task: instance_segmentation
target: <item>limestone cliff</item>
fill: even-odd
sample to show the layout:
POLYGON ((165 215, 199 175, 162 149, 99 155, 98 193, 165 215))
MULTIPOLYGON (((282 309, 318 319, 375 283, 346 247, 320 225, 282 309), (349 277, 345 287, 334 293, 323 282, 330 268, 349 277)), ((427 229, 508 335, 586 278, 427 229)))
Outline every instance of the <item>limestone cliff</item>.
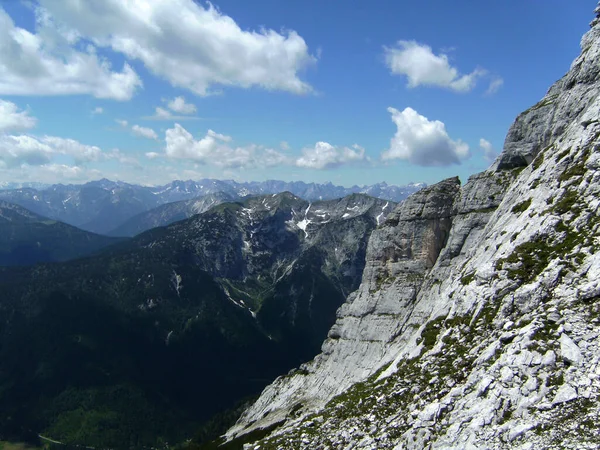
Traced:
POLYGON ((552 87, 542 101, 519 116, 507 134, 504 150, 488 171, 474 176, 462 187, 452 178, 415 194, 399 206, 371 236, 361 286, 338 311, 338 318, 316 359, 271 384, 228 433, 230 439, 253 430, 279 424, 267 437, 247 448, 365 449, 599 448, 598 430, 600 381, 600 20, 596 18, 581 43, 582 51, 567 74, 552 87))

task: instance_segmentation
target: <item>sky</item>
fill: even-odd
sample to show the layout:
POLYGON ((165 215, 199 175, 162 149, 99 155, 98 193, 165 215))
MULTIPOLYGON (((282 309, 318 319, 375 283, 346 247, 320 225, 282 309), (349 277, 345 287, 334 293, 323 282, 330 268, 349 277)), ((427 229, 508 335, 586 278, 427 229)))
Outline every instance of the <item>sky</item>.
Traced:
POLYGON ((76 183, 103 178, 150 185, 164 184, 175 179, 213 178, 258 181, 272 179, 326 182, 347 186, 384 182, 399 185, 415 182, 433 183, 458 174, 463 182, 472 174, 485 170, 501 150, 506 132, 518 114, 541 99, 551 84, 564 75, 580 50, 579 42, 593 16, 597 0, 507 0, 500 2, 461 0, 345 0, 217 0, 213 3, 185 0, 0 0, 0 181, 60 183, 76 183))

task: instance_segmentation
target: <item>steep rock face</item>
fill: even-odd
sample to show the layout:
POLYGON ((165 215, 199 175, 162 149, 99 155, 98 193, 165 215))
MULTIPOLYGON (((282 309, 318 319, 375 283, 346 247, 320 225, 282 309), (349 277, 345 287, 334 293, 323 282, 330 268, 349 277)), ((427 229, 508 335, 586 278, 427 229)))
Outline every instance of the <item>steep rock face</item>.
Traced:
MULTIPOLYGON (((402 206, 371 238, 364 277, 358 292, 339 310, 339 318, 323 348, 323 352, 301 372, 275 382, 229 432, 228 437, 240 436, 252 429, 277 423, 281 426, 251 448, 393 448, 397 449, 596 448, 600 445, 597 429, 600 391, 600 211, 600 24, 597 18, 582 40, 582 52, 567 75, 553 86, 544 101, 519 116, 509 132, 504 151, 488 171, 474 177, 447 202, 452 205, 452 222, 448 237, 437 258, 413 281, 410 266, 395 272, 380 264, 371 272, 378 236, 393 220, 411 217, 402 206), (374 326, 353 342, 344 342, 346 312, 371 303, 378 307, 365 308, 361 320, 376 322, 382 297, 393 307, 393 326, 374 326), (345 354, 339 371, 327 362, 336 351, 345 354), (367 364, 352 361, 354 353, 368 360, 367 364), (408 290, 418 291, 411 297, 403 294, 408 290)), ((387 241, 400 240, 404 231, 400 228, 387 241)), ((351 329, 359 334, 360 322, 351 329)))

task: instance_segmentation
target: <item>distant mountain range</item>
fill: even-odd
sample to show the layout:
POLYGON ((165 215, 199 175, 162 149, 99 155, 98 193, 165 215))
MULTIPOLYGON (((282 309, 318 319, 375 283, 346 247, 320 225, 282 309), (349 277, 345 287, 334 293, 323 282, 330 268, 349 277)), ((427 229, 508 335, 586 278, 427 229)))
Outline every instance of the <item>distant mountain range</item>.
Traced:
MULTIPOLYGON (((144 230, 156 225, 163 225, 170 222, 155 222, 150 226, 130 224, 125 225, 127 221, 140 214, 168 203, 182 201, 219 193, 223 198, 236 199, 251 195, 276 194, 287 191, 307 201, 325 200, 341 198, 354 193, 362 193, 381 199, 398 202, 427 185, 423 183, 413 183, 403 186, 390 185, 383 183, 367 186, 353 186, 348 188, 327 183, 323 184, 314 183, 277 181, 253 182, 240 183, 232 180, 205 179, 197 181, 174 181, 166 185, 150 187, 103 179, 79 185, 24 186, 12 189, 10 183, 0 184, 0 199, 22 206, 42 216, 61 221, 88 231, 103 234, 117 234, 126 230, 129 236, 137 230, 144 230)), ((188 213, 180 215, 180 218, 188 217, 193 209, 188 203, 188 213)), ((178 207, 185 211, 185 204, 178 207)))

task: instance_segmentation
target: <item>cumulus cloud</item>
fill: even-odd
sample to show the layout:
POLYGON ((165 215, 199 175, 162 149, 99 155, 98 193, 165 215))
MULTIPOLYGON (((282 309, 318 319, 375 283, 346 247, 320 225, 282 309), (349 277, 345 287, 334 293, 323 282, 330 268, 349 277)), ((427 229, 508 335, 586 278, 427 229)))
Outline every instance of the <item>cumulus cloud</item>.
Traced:
POLYGON ((486 95, 492 95, 498 91, 503 85, 504 84, 504 80, 502 78, 498 77, 494 77, 490 82, 490 83, 487 90, 486 91, 486 95))
POLYGON ((447 55, 443 53, 438 55, 434 54, 431 47, 414 41, 401 40, 393 47, 384 47, 386 64, 393 75, 405 75, 408 79, 408 87, 413 88, 420 86, 436 86, 450 89, 457 92, 467 92, 473 89, 479 79, 487 73, 484 69, 477 68, 468 74, 461 75, 458 69, 452 66, 447 55))
POLYGON ((84 173, 84 169, 78 166, 71 166, 63 164, 48 164, 43 166, 43 170, 47 171, 60 178, 64 178, 75 179, 81 178, 82 174, 84 173))
POLYGON ((0 160, 5 167, 14 167, 24 164, 32 166, 43 165, 51 162, 52 158, 59 155, 63 155, 70 156, 74 161, 76 165, 105 160, 111 158, 110 154, 103 153, 101 149, 96 146, 83 144, 75 140, 51 136, 36 137, 28 135, 2 135, 0 138, 0 160))
POLYGON ((169 101, 167 105, 170 110, 182 114, 192 114, 196 112, 196 106, 193 104, 186 103, 183 96, 179 96, 170 101, 169 101))
POLYGON ((29 115, 29 111, 20 111, 16 104, 6 101, 0 99, 0 133, 11 131, 18 131, 32 128, 36 125, 37 119, 29 115))
POLYGON ((148 152, 144 155, 149 159, 155 159, 160 157, 161 155, 159 153, 155 152, 148 152))
POLYGON ((100 2, 91 2, 76 0, 41 0, 41 4, 61 24, 92 41, 96 45, 124 54, 127 58, 141 61, 149 71, 176 86, 189 90, 199 95, 209 95, 214 86, 258 87, 270 90, 288 91, 297 94, 304 94, 312 91, 311 86, 299 78, 299 72, 316 62, 316 58, 310 54, 306 42, 295 31, 287 30, 279 32, 267 29, 256 31, 243 30, 232 18, 222 13, 210 3, 205 5, 191 0, 166 0, 127 2, 120 0, 107 0, 100 2))
MULTIPOLYGON (((159 139, 157 133, 151 128, 145 127, 135 124, 130 127, 131 132, 136 136, 155 140, 159 139)), ((119 124, 123 128, 129 128, 129 124, 127 120, 115 119, 115 122, 119 124)))
POLYGON ((102 107, 96 107, 91 111, 92 115, 95 115, 102 114, 104 111, 102 107))
POLYGON ((100 148, 96 146, 83 144, 73 139, 69 139, 50 136, 45 136, 40 139, 40 142, 50 146, 54 153, 71 156, 77 164, 100 161, 104 158, 104 154, 100 148))
POLYGON ((174 115, 168 110, 161 107, 156 107, 154 115, 149 116, 145 116, 141 118, 145 120, 168 121, 175 121, 200 120, 200 118, 196 116, 182 115, 174 115))
POLYGON ((5 167, 15 167, 22 164, 35 165, 41 165, 50 162, 52 156, 55 152, 50 146, 30 136, 25 135, 15 136, 0 136, 0 160, 5 167))
POLYGON ((436 120, 431 121, 411 108, 407 108, 401 111, 391 107, 388 109, 397 128, 395 136, 391 139, 390 148, 382 153, 381 158, 385 160, 401 159, 420 166, 446 166, 459 163, 469 156, 469 146, 460 140, 452 140, 446 130, 444 123, 436 120))
POLYGON ((165 154, 168 158, 189 160, 201 164, 210 164, 225 168, 270 167, 286 163, 287 158, 276 150, 253 144, 245 146, 232 146, 232 137, 209 130, 203 138, 197 140, 181 125, 176 123, 174 127, 166 131, 165 145, 165 154))
POLYGON ((99 170, 64 164, 53 163, 33 167, 27 166, 23 166, 17 169, 9 171, 11 175, 17 177, 14 179, 27 180, 27 179, 47 183, 56 183, 57 180, 68 180, 71 182, 84 182, 89 180, 102 178, 102 174, 99 170))
POLYGON ((121 163, 121 164, 125 164, 133 167, 137 169, 143 168, 138 159, 123 152, 119 148, 115 148, 103 154, 103 159, 108 160, 115 160, 121 163))
POLYGON ((131 128, 132 132, 137 136, 155 140, 159 138, 157 134, 153 129, 137 125, 133 125, 131 128))
POLYGON ((99 98, 106 98, 118 100, 128 100, 142 84, 141 80, 129 64, 125 63, 121 72, 113 71, 109 62, 97 55, 95 46, 87 42, 84 52, 76 48, 81 36, 74 31, 66 30, 58 26, 44 10, 38 8, 36 16, 36 32, 32 33, 25 29, 17 26, 4 10, 0 7, 0 94, 11 95, 50 95, 87 94, 99 98))
POLYGON ((495 160, 498 155, 497 151, 495 151, 491 143, 485 139, 481 138, 479 142, 480 147, 484 154, 484 158, 489 162, 491 162, 495 160))
POLYGON ((317 142, 314 147, 304 148, 302 151, 302 156, 296 160, 295 165, 303 168, 318 169, 320 170, 334 168, 346 164, 359 162, 363 162, 367 159, 365 155, 365 149, 355 144, 352 148, 346 147, 336 147, 326 142, 317 142))

